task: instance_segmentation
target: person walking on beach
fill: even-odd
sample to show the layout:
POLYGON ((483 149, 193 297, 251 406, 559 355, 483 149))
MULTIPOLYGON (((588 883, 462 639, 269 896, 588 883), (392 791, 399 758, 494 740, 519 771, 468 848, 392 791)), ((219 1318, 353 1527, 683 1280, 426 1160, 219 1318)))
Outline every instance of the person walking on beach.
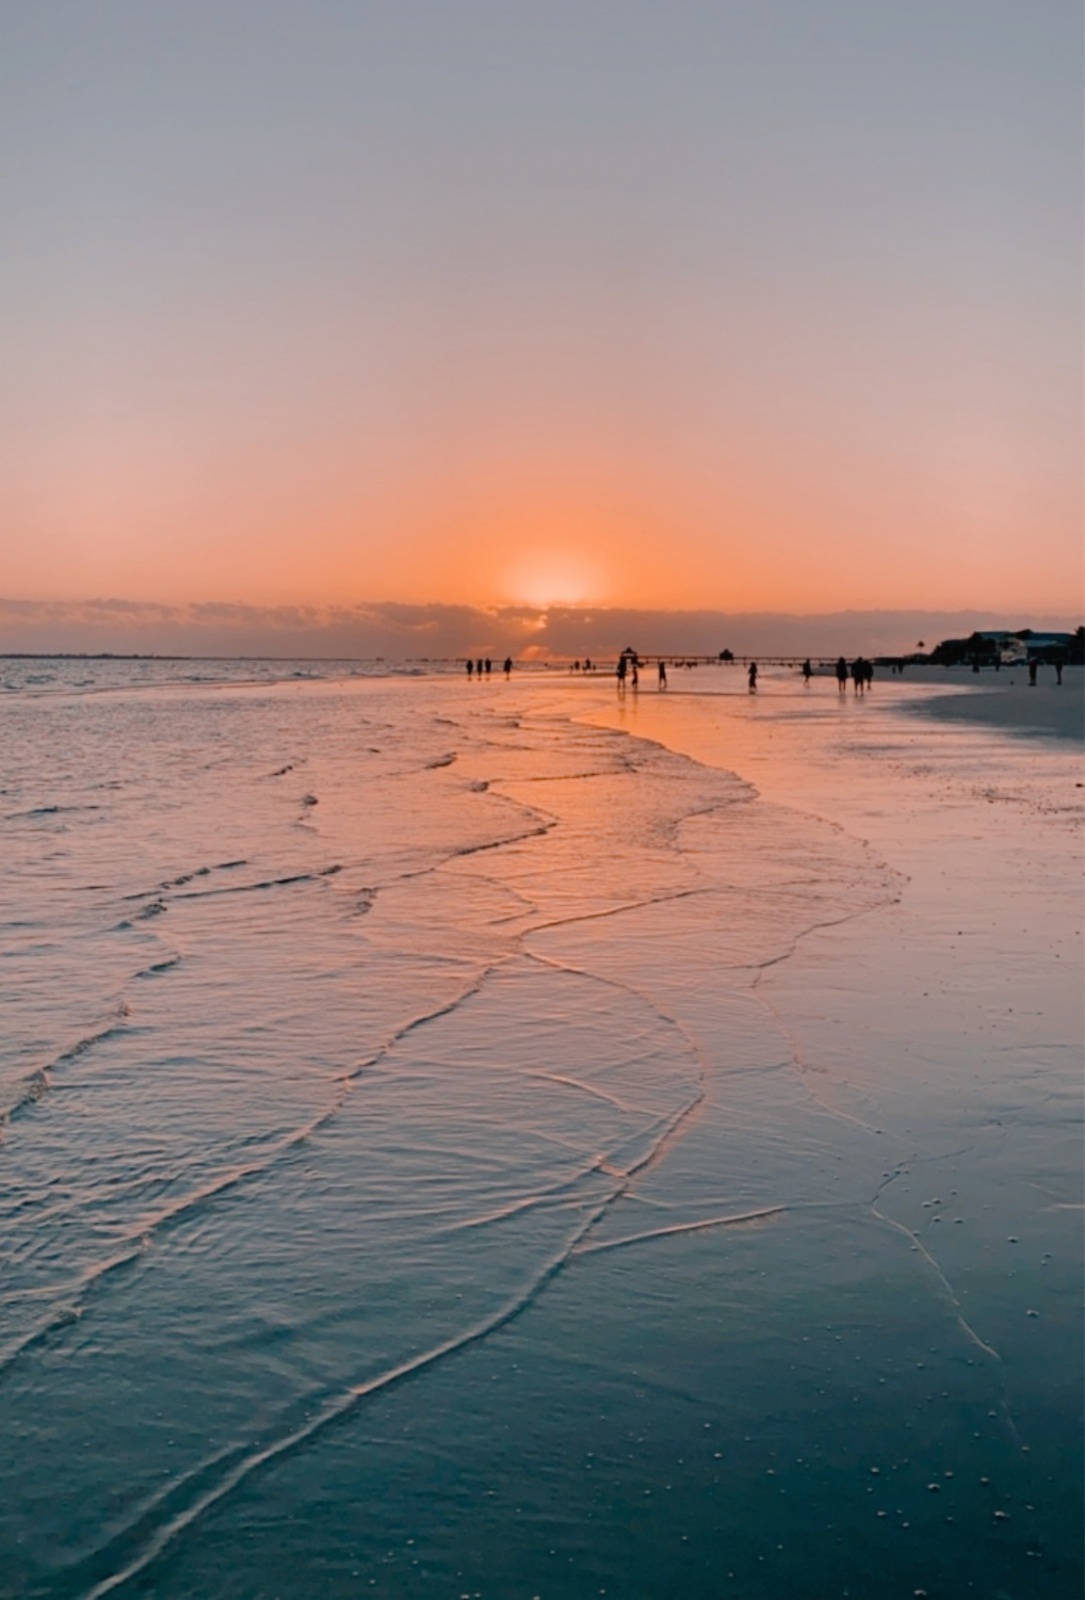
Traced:
POLYGON ((466 662, 466 670, 469 680, 473 677, 474 666, 472 658, 468 658, 466 662))
POLYGON ((851 673, 853 684, 853 690, 857 695, 865 689, 865 664, 860 656, 853 661, 851 668, 851 673))
POLYGON ((750 662, 748 669, 748 690, 751 694, 757 692, 757 685, 758 667, 756 662, 750 662))
POLYGON ((492 662, 491 658, 485 658, 484 665, 486 675, 489 676, 492 670, 492 662))
POLYGON ((835 673, 838 685, 838 691, 845 694, 848 678, 848 667, 845 658, 841 655, 836 664, 835 673))
POLYGON ((1038 665, 1037 660, 1033 659, 1028 661, 1028 680, 1029 686, 1036 686, 1038 665))
POLYGON ((630 658, 631 678, 631 685, 634 690, 638 689, 639 679, 639 661, 635 654, 630 658))
POLYGON ((667 673, 665 661, 660 660, 658 666, 658 685, 660 690, 665 690, 667 687, 667 673))
POLYGON ((503 665, 504 677, 509 678, 512 668, 512 661, 511 657, 506 657, 503 665))
POLYGON ((619 657, 616 671, 617 681, 617 685, 619 692, 624 692, 627 672, 627 657, 624 651, 619 657))
POLYGON ((804 681, 804 686, 808 687, 812 676, 812 667, 810 659, 808 658, 803 661, 801 670, 804 681))
POLYGON ((1056 674, 1056 685, 1061 687, 1063 667, 1065 663, 1065 657, 1061 653, 1054 655, 1053 663, 1056 674))

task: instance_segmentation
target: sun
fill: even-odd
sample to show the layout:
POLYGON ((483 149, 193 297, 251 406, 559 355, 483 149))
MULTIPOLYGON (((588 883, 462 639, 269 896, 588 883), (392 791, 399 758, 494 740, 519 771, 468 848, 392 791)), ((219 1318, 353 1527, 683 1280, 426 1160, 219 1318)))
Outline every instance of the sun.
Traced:
POLYGON ((512 602, 545 609, 556 606, 575 606, 598 602, 605 588, 601 574, 594 564, 582 557, 564 554, 541 553, 522 560, 507 573, 503 587, 512 602))

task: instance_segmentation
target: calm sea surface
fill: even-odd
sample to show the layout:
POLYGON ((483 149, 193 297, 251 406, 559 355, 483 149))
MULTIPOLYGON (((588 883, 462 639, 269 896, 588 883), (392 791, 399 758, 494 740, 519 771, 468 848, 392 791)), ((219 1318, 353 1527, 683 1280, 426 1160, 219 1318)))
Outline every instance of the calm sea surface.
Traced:
POLYGON ((824 682, 805 703, 770 676, 761 697, 671 693, 615 713, 613 687, 537 674, 477 683, 362 664, 8 661, 2 667, 0 802, 0 1595, 254 1600, 363 1595, 577 1600, 581 1597, 1078 1596, 1080 1577, 1080 935, 1075 870, 1081 796, 1073 751, 939 729, 851 705, 846 728, 824 682))

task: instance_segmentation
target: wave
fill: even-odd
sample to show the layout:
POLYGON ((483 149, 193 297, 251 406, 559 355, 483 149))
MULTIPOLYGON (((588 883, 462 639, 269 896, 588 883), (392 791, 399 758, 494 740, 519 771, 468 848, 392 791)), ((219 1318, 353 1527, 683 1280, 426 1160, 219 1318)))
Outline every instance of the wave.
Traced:
MULTIPOLYGON (((315 1138, 348 1102, 366 1112, 368 1088, 357 1082, 371 1073, 382 1080, 376 1103, 385 1105, 385 1079, 409 1073, 419 1057, 441 1061, 442 1034, 438 1032, 435 1051, 428 1041, 392 1057, 395 1046, 419 1029, 453 1013, 513 959, 539 962, 638 997, 652 1015, 644 1019, 654 1052, 644 1074, 626 1073, 625 1068, 633 1063, 635 1029, 617 1050, 620 1071, 586 1056, 584 1065, 558 1048, 553 1055, 522 1055, 511 1065, 487 1059, 483 1064, 509 1072, 508 1099, 515 1106, 529 1099, 540 1107, 540 1139, 554 1146, 571 1127, 565 1150, 557 1165, 545 1151, 546 1178, 523 1176, 523 1168, 515 1181, 487 1180, 479 1185, 471 1185, 467 1200, 451 1211, 435 1208, 432 1224, 425 1224, 426 1238, 464 1235, 464 1260, 469 1246, 488 1247, 490 1238, 474 1231, 499 1226, 525 1213, 537 1213, 523 1230, 523 1249, 533 1239, 527 1260, 516 1253, 514 1275, 501 1280, 504 1299, 496 1291, 453 1314, 462 1325, 453 1331, 449 1319, 414 1331, 406 1349, 412 1353, 404 1360, 404 1340, 398 1335, 381 1356, 382 1372, 369 1374, 349 1340, 322 1387, 271 1412, 266 1430, 231 1442, 189 1469, 138 1504, 120 1494, 122 1471, 115 1470, 110 1517, 100 1522, 77 1569, 69 1569, 54 1581, 63 1588, 78 1579, 79 1593, 103 1596, 130 1584, 139 1588, 144 1573, 177 1538, 225 1499, 248 1478, 292 1453, 341 1418, 347 1418, 369 1396, 406 1381, 506 1324, 534 1301, 570 1260, 607 1250, 623 1249, 700 1229, 762 1227, 783 1216, 786 1206, 765 1206, 725 1213, 719 1207, 741 1206, 762 1198, 739 1190, 737 1201, 718 1194, 681 1208, 678 1216, 702 1214, 694 1220, 647 1227, 649 1221, 659 1221, 658 1214, 631 1207, 605 1225, 607 1234, 641 1226, 641 1232, 622 1231, 620 1237, 604 1238, 592 1234, 609 1210, 619 1199, 636 1193, 634 1175, 659 1162, 698 1116, 706 1098, 705 1053, 698 1046, 695 1027, 685 1028, 678 1017, 667 1014, 667 996, 675 992, 651 983, 651 957, 638 969, 631 960, 620 966, 620 948, 613 978, 588 970, 593 964, 590 930, 579 944, 569 936, 539 940, 540 945, 581 952, 582 970, 529 949, 532 934, 576 925, 596 925, 600 947, 611 931, 620 933, 621 921, 605 921, 640 911, 642 924, 652 933, 659 929, 651 948, 662 973, 673 959, 665 941, 697 936, 719 924, 709 901, 702 916, 693 902, 683 916, 663 908, 716 891, 709 872, 698 872, 698 861, 674 836, 681 823, 694 816, 714 813, 736 803, 732 796, 711 806, 691 804, 694 789, 700 802, 729 782, 714 773, 681 789, 663 765, 638 746, 618 757, 618 740, 625 735, 607 735, 606 741, 586 739, 566 722, 545 725, 546 745, 527 742, 502 745, 499 736, 481 746, 476 742, 463 744, 464 760, 469 752, 473 769, 481 749, 499 772, 510 750, 506 770, 540 761, 564 739, 568 745, 559 755, 574 771, 556 773, 556 760, 527 777, 476 778, 455 784, 441 832, 414 855, 414 863, 430 860, 424 868, 390 875, 398 885, 422 872, 439 874, 450 863, 512 847, 507 862, 479 860, 465 870, 461 866, 434 881, 434 895, 416 892, 391 901, 391 916, 379 917, 357 935, 348 958, 335 965, 344 947, 327 945, 322 973, 348 983, 354 971, 365 972, 363 963, 352 964, 356 950, 379 947, 382 962, 377 971, 392 988, 398 1016, 409 1010, 406 995, 425 995, 416 985, 440 962, 457 963, 468 977, 477 966, 482 970, 448 1003, 413 1018, 387 1033, 369 1018, 383 1014, 355 1005, 345 1031, 326 1037, 334 1039, 334 1053, 325 1054, 323 1037, 313 1043, 313 1061, 331 1059, 328 1079, 313 1078, 314 1091, 304 1088, 304 1104, 282 1114, 267 1134, 251 1131, 259 1119, 237 1116, 245 1136, 210 1157, 206 1150, 197 1152, 202 1172, 188 1162, 169 1177, 169 1188, 136 1182, 130 1170, 120 1170, 124 1206, 110 1215, 117 1226, 109 1240, 94 1243, 106 1258, 82 1272, 70 1262, 71 1278, 47 1292, 55 1297, 53 1305, 45 1298, 46 1291, 31 1291, 35 1308, 30 1316, 45 1318, 5 1354, 6 1367, 50 1342, 64 1339, 93 1306, 101 1318, 101 1335, 107 1338, 112 1318, 127 1308, 130 1296, 137 1303, 144 1290, 148 1248, 163 1234, 175 1233, 162 1271, 165 1280, 176 1265, 173 1251, 187 1248, 192 1224, 192 1237, 212 1237, 221 1229, 225 1240, 230 1219, 222 1202, 242 1185, 246 1193, 261 1190, 261 1205, 277 1205, 304 1180, 315 1206, 324 1203, 324 1140, 315 1138), (594 849, 603 864, 598 881, 585 888, 580 877, 562 884, 562 862, 579 871, 586 852, 594 849), (480 843, 461 843, 471 833, 497 831, 484 820, 504 807, 518 807, 503 818, 506 834, 480 843), (517 913, 522 926, 513 930, 496 929, 499 913, 515 900, 528 910, 517 913), (605 780, 619 780, 624 785, 615 811, 607 800, 607 810, 592 810, 599 793, 611 794, 605 780), (644 858, 626 875, 621 857, 623 842, 632 848, 648 844, 644 858), (554 815, 522 803, 515 795, 544 796, 555 807, 554 815), (555 829, 568 825, 568 844, 559 841, 553 849, 542 841, 555 829), (463 798, 466 792, 494 792, 495 799, 477 804, 463 798), (580 780, 603 780, 596 788, 561 789, 580 780), (620 981, 639 969, 644 974, 641 985, 620 981), (583 1137, 589 1118, 605 1131, 583 1137), (215 1224, 206 1224, 206 1210, 216 1208, 221 1213, 215 1224), (657 1078, 660 1083, 673 1066, 673 1075, 667 1079, 665 1092, 655 1093, 657 1078), (521 789, 521 784, 547 782, 550 789, 521 789), (539 1085, 515 1080, 531 1078, 553 1087, 534 1093, 539 1085), (350 1030, 356 1026, 368 1030, 355 1042, 350 1030), (556 1103, 560 1107, 560 1121, 549 1114, 556 1103), (656 864, 671 851, 660 874, 656 864), (672 870, 673 861, 681 857, 681 871, 672 870), (484 959, 496 949, 502 952, 497 959, 484 959), (455 881, 455 890, 445 889, 450 879, 455 881), (415 963, 415 957, 429 964, 426 968, 415 963), (486 953, 476 961, 470 952, 486 953), (471 820, 460 826, 461 814, 471 820), (611 896, 624 902, 610 905, 611 896), (428 1348, 417 1351, 424 1338, 428 1348)), ((247 858, 175 870, 185 862, 203 862, 216 848, 204 841, 171 850, 164 860, 160 854, 149 873, 150 878, 173 867, 176 873, 142 895, 125 896, 141 908, 132 912, 134 920, 161 915, 173 902, 318 883, 344 870, 340 862, 308 871, 287 871, 299 857, 277 848, 262 835, 262 844, 269 850, 251 851, 252 866, 247 858), (241 881, 246 875, 233 870, 265 871, 258 881, 241 881)), ((424 794, 424 782, 417 769, 435 770, 455 762, 456 754, 439 754, 462 737, 428 728, 423 742, 414 738, 411 729, 399 730, 400 744, 389 737, 385 751, 404 760, 410 773, 413 758, 412 801, 424 794)), ((356 874, 368 876, 370 868, 354 862, 346 879, 332 894, 337 915, 329 922, 336 938, 342 934, 340 914, 363 916, 372 909, 378 890, 356 887, 356 874)), ((186 1025, 200 1003, 182 984, 176 1007, 173 1004, 172 986, 140 993, 152 1013, 151 998, 171 1004, 154 1005, 154 1025, 168 1031, 186 1025)), ((293 748, 293 736, 279 727, 271 743, 265 743, 241 777, 250 784, 262 775, 278 779, 294 771, 295 761, 266 772, 266 759, 275 759, 274 749, 293 748)), ((183 958, 152 939, 147 950, 126 964, 130 968, 148 961, 133 978, 147 980, 168 972, 183 958)), ((163 1096, 163 1104, 184 1103, 184 1095, 203 1094, 209 1076, 205 1072, 187 1084, 182 1074, 163 1096)), ((48 1068, 29 1076, 21 1096, 30 1104, 50 1087, 48 1068)), ((786 959, 794 943, 780 956, 798 917, 784 917, 779 937, 772 940, 773 959, 786 959)), ((320 1005, 328 990, 314 986, 289 992, 290 1003, 320 1005)), ((597 1013, 607 1021, 623 1018, 630 1010, 611 995, 597 1013)), ((85 1339, 82 1332, 70 1342, 91 1363, 100 1329, 85 1339)), ((326 809, 333 812, 340 793, 329 754, 326 809)), ((273 1017, 262 1029, 254 1050, 277 1049, 273 1017)), ((79 1041, 53 1065, 105 1038, 113 1028, 79 1041)), ((353 1118, 334 1148, 341 1155, 358 1133, 353 1118)), ((298 805, 296 784, 276 791, 290 812, 298 805)), ((316 938, 306 951, 309 972, 325 954, 316 938)), ((386 794, 377 793, 373 814, 382 827, 386 794)), ((496 1035, 475 1033, 480 1053, 485 1055, 496 1035)), ((237 950, 238 973, 249 971, 247 949, 237 950)), ((349 763, 365 762, 359 751, 360 740, 349 749, 349 763)), ((363 769, 384 776, 382 761, 368 762, 363 769)), ((768 969, 769 961, 754 962, 742 970, 768 969)), ((201 926, 215 922, 212 908, 200 919, 201 926)), ((131 1092, 146 1097, 149 1089, 145 1081, 131 1092)), ((223 945, 227 977, 232 947, 223 945)), ((556 1027, 563 1021, 559 1013, 544 1020, 556 1027)), ((245 1251, 246 1240, 230 1241, 230 1247, 245 1251)), ((286 1035, 287 1052, 300 1034, 286 1035)), ((305 1328, 297 1332, 300 1353, 303 1349, 305 1328)), ((671 754, 658 747, 667 762, 677 765, 671 754)), ((268 983, 275 982, 276 969, 268 967, 268 983)), ((364 1157, 368 1169, 380 1155, 364 1157)), ((412 859, 405 847, 399 864, 412 859)), ((411 691, 398 691, 404 705, 411 691)), ((97 1370, 88 1364, 87 1375, 92 1380, 97 1370)), ((12 1385, 12 1393, 22 1393, 22 1384, 12 1385)), ((680 997, 673 1005, 684 1016, 680 997)), ((106 871, 96 860, 93 873, 106 871)), ((489 1086, 481 1074, 482 1095, 489 1086)), ((507 1014, 487 1009, 486 1016, 507 1014)), ((273 795, 266 788, 262 791, 269 802, 273 795)), ((256 990, 256 1005, 265 991, 256 990)), ((211 1451, 207 1442, 195 1448, 211 1451)), ((197 945, 192 954, 199 959, 201 952, 197 945)), ((438 1095, 446 1086, 437 1081, 438 1095)))
MULTIPOLYGON (((300 1405, 304 1420, 286 1429, 272 1441, 213 1456, 147 1502, 136 1519, 82 1563, 87 1600, 97 1600, 126 1586, 149 1568, 169 1546, 255 1474, 303 1448, 326 1429, 351 1415, 366 1399, 408 1381, 502 1329, 532 1306, 572 1259, 618 1199, 628 1193, 631 1181, 660 1156, 704 1096, 700 1086, 677 1111, 654 1119, 648 1148, 622 1166, 603 1152, 547 1194, 528 1196, 501 1211, 468 1219, 457 1227, 475 1228, 535 1206, 577 1207, 575 1192, 562 1201, 560 1194, 591 1174, 609 1180, 604 1195, 579 1201, 580 1215, 559 1247, 528 1275, 523 1285, 490 1313, 412 1357, 323 1397, 308 1395, 300 1405), (156 1524, 155 1514, 188 1493, 189 1499, 156 1524)), ((453 1001, 398 1028, 378 1057, 357 1067, 344 1081, 344 1089, 410 1033, 456 1010, 481 989, 499 963, 487 969, 453 1001)), ((341 1100, 311 1126, 310 1133, 335 1115, 341 1100)), ((645 1130, 622 1143, 644 1142, 645 1130)))
POLYGON ((625 1248, 633 1245, 719 1227, 750 1227, 782 1218, 790 1208, 784 1204, 743 1212, 733 1213, 670 1225, 580 1246, 576 1253, 582 1256, 625 1248))
POLYGON ((61 815, 68 815, 99 811, 101 806, 91 803, 83 804, 51 804, 39 806, 22 811, 7 814, 5 821, 30 820, 61 815))
POLYGON ((186 900, 219 897, 261 891, 309 882, 318 882, 339 874, 343 869, 342 863, 333 863, 323 868, 312 871, 290 874, 243 884, 229 885, 219 888, 184 891, 174 896, 175 900, 186 900))
POLYGON ((172 969, 181 963, 183 957, 179 954, 174 954, 150 965, 138 971, 133 975, 135 980, 139 980, 156 977, 172 969))
POLYGON ((125 901, 141 901, 146 902, 128 917, 115 925, 115 931, 131 928, 134 923, 150 919, 165 913, 173 902, 251 893, 309 882, 319 882, 337 875, 344 870, 342 863, 332 863, 322 868, 242 883, 232 883, 216 887, 187 888, 192 884, 217 872, 240 869, 250 864, 246 858, 240 858, 210 866, 204 866, 163 881, 158 888, 169 896, 157 891, 138 891, 121 897, 125 901))
MULTIPOLYGON (((159 886, 163 889, 182 887, 198 878, 207 876, 214 872, 237 869, 245 866, 249 863, 243 858, 210 865, 204 865, 165 881, 159 886)), ((127 896, 124 898, 143 898, 140 896, 127 896)))
MULTIPOLYGON (((364 1400, 406 1382, 477 1343, 512 1322, 534 1304, 550 1282, 564 1269, 580 1239, 596 1224, 616 1197, 616 1190, 592 1208, 560 1249, 552 1254, 515 1294, 506 1299, 492 1314, 413 1357, 327 1397, 316 1412, 271 1443, 236 1453, 232 1464, 209 1487, 199 1489, 209 1475, 231 1457, 221 1452, 164 1491, 159 1506, 195 1484, 198 1490, 190 1502, 158 1526, 146 1529, 143 1547, 117 1569, 118 1554, 142 1534, 141 1526, 157 1506, 147 1508, 138 1522, 84 1562, 84 1568, 116 1568, 87 1589, 83 1600, 101 1600, 139 1576, 181 1535, 258 1471, 297 1451, 334 1424, 350 1416, 364 1400)), ((310 1397, 304 1409, 311 1411, 315 1401, 310 1397)))
POLYGON ((78 1059, 97 1046, 128 1031, 127 1019, 131 1012, 126 1002, 118 1004, 105 1024, 82 1036, 43 1065, 34 1069, 17 1083, 13 1099, 5 1106, 0 1108, 0 1129, 38 1102, 53 1086, 52 1076, 56 1070, 78 1059))
POLYGON ((170 1229, 210 1202, 252 1177, 265 1174, 282 1156, 307 1140, 334 1115, 342 1098, 340 1093, 335 1103, 277 1141, 265 1154, 265 1160, 252 1161, 225 1171, 212 1180, 137 1222, 121 1239, 122 1247, 117 1253, 85 1270, 75 1283, 76 1301, 61 1308, 0 1353, 0 1377, 5 1376, 21 1357, 41 1344, 57 1331, 73 1324, 85 1314, 89 1297, 101 1284, 134 1264, 145 1254, 155 1236, 170 1229))
POLYGON ((114 925, 114 931, 123 931, 131 929, 136 923, 152 919, 165 913, 168 909, 166 901, 160 897, 156 897, 136 911, 129 917, 122 919, 114 925))

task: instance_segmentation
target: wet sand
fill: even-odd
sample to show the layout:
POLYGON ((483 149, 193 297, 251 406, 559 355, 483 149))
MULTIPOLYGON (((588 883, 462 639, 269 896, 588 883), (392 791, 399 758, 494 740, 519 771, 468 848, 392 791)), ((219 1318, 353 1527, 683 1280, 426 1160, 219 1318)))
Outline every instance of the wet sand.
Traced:
POLYGON ((908 668, 903 678, 895 681, 898 686, 916 685, 924 691, 922 696, 903 702, 908 710, 941 720, 977 723, 1022 735, 1046 736, 1085 743, 1085 671, 1079 667, 1064 668, 1062 686, 1056 683, 1054 669, 1046 666, 1039 669, 1037 685, 1030 686, 1025 668, 1002 669, 998 674, 988 670, 976 676, 966 669, 908 668))
MULTIPOLYGON (((932 1469, 922 1489, 938 1498, 945 1536, 926 1569, 910 1569, 902 1547, 885 1568, 886 1593, 908 1572, 931 1595, 999 1588, 982 1542, 1020 1515, 1037 1535, 1004 1550, 1000 1587, 1008 1594, 1071 1595, 1079 1578, 1055 1553, 1061 1523, 1079 1529, 1080 1428, 1081 1058, 1080 978, 1082 953, 1078 863, 1085 810, 1074 751, 1060 739, 1022 742, 996 727, 950 722, 939 714, 947 698, 928 689, 909 706, 907 681, 858 699, 818 683, 807 692, 782 675, 757 696, 646 696, 608 712, 605 720, 706 761, 724 762, 757 787, 762 799, 835 824, 899 876, 891 902, 806 934, 787 959, 764 972, 756 991, 792 1043, 794 1067, 811 1098, 857 1130, 857 1146, 842 1154, 841 1188, 861 1160, 864 1141, 885 1151, 882 1176, 870 1193, 870 1216, 895 1234, 904 1253, 859 1273, 869 1290, 880 1279, 882 1351, 893 1368, 861 1402, 874 1408, 862 1429, 873 1448, 879 1417, 899 1461, 924 1456, 932 1469), (925 1300, 932 1320, 912 1351, 914 1421, 902 1427, 882 1382, 900 1387, 911 1314, 925 1300), (950 1505, 965 1469, 972 1484, 1020 1483, 1020 1507, 950 1505), (997 1423, 1007 1448, 997 1471, 967 1464, 987 1427, 997 1423), (980 1369, 987 1371, 988 1399, 959 1433, 980 1369), (936 1332, 939 1306, 957 1330, 936 1332), (973 1565, 962 1541, 978 1540, 973 1565)), ((821 1295, 841 1269, 831 1250, 820 1258, 821 1295)), ((959 691, 955 696, 984 710, 997 695, 959 691)), ((896 1524, 911 1535, 917 1511, 914 1502, 896 1524)), ((856 1312, 864 1294, 857 1286, 845 1298, 856 1312)), ((854 1356, 860 1366, 872 1357, 873 1344, 854 1356)))

